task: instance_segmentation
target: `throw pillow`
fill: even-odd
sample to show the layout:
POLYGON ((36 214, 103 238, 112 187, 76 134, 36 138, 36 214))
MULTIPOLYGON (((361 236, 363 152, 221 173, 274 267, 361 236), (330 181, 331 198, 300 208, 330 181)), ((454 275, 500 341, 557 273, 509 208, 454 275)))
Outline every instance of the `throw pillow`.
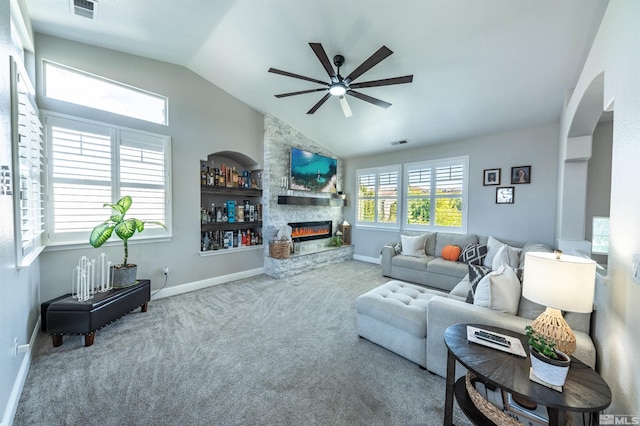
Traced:
POLYGON ((389 243, 385 244, 385 246, 389 246, 393 248, 396 255, 401 254, 402 250, 402 247, 401 242, 391 242, 393 243, 389 243))
POLYGON ((460 255, 461 251, 460 247, 455 245, 448 245, 443 248, 442 253, 442 258, 446 260, 453 261, 457 261, 460 255))
POLYGON ((505 244, 491 236, 489 236, 487 243, 487 254, 484 259, 484 266, 491 268, 493 264, 493 260, 499 249, 505 244))
POLYGON ((487 253, 487 246, 483 244, 468 244, 461 252, 459 259, 459 261, 464 263, 476 265, 482 265, 482 262, 487 253))
POLYGON ((402 254, 407 256, 418 257, 426 257, 425 250, 425 246, 427 238, 426 233, 425 235, 415 236, 401 235, 402 254))
POLYGON ((471 289, 469 281, 469 274, 468 274, 449 292, 449 297, 454 296, 465 300, 468 294, 471 289))
POLYGON ((474 302, 474 295, 477 287, 479 283, 485 276, 491 272, 491 269, 483 266, 468 264, 469 278, 469 293, 468 291, 466 302, 473 304, 474 302))
POLYGON ((514 270, 510 266, 503 265, 497 270, 493 271, 484 277, 478 284, 475 292, 474 301, 474 305, 486 307, 493 310, 514 315, 518 312, 518 307, 521 293, 519 280, 514 270))
POLYGON ((499 249, 493 259, 492 264, 492 269, 496 270, 503 264, 511 267, 512 268, 518 268, 519 264, 519 254, 521 251, 521 249, 516 248, 506 245, 502 245, 499 249))

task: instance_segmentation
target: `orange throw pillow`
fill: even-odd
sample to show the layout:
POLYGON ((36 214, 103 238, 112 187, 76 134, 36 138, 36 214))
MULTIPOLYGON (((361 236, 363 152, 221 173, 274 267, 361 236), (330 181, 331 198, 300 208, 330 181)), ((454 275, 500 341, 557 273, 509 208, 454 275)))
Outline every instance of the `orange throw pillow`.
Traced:
POLYGON ((459 246, 451 245, 447 245, 443 248, 442 253, 442 258, 446 260, 453 261, 457 261, 461 253, 461 249, 459 246))

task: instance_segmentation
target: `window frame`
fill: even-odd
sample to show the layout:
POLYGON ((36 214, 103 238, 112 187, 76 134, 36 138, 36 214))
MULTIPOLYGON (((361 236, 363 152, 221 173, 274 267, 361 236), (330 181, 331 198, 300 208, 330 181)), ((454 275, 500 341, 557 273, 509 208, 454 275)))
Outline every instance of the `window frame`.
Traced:
POLYGON ((402 204, 401 200, 402 186, 402 168, 400 164, 380 167, 363 169, 356 170, 356 218, 355 227, 371 228, 400 229, 401 219, 400 209, 402 204), (379 191, 380 177, 381 174, 393 173, 394 171, 397 177, 396 198, 397 209, 396 214, 396 219, 395 223, 387 222, 380 222, 378 215, 378 204, 381 199, 391 199, 391 197, 380 197, 379 191), (364 175, 371 175, 375 175, 375 193, 373 197, 365 197, 361 198, 359 189, 360 177, 364 175), (374 200, 374 222, 369 222, 359 221, 360 199, 374 200))
MULTIPOLYGON (((45 186, 47 197, 45 216, 45 239, 47 243, 47 250, 64 249, 74 246, 86 246, 88 242, 90 231, 64 232, 54 232, 54 188, 52 146, 51 133, 54 126, 77 130, 100 129, 105 133, 109 133, 110 165, 109 203, 116 203, 121 197, 121 190, 123 185, 121 181, 120 165, 122 161, 120 147, 124 146, 131 147, 129 143, 122 144, 123 135, 136 135, 146 140, 156 140, 156 146, 162 149, 164 174, 162 187, 164 191, 164 217, 163 222, 167 228, 145 228, 145 232, 140 234, 136 233, 129 243, 142 242, 165 241, 172 237, 172 190, 171 167, 171 140, 170 136, 147 132, 65 114, 42 110, 47 159, 45 169, 45 186)), ((106 220, 111 212, 106 206, 100 220, 106 220)), ((105 246, 114 245, 121 242, 113 238, 105 246)), ((95 226, 101 222, 96 220, 95 226)), ((139 217, 135 212, 132 216, 139 217)), ((134 207, 136 201, 134 196, 134 207)))
POLYGON ((591 238, 592 246, 592 254, 608 256, 609 255, 610 241, 610 217, 606 216, 592 216, 592 234, 591 238), (602 226, 606 226, 606 234, 596 234, 596 221, 600 220, 608 222, 602 226), (606 251, 602 251, 594 248, 596 247, 600 247, 600 245, 596 246, 595 242, 597 238, 606 238, 607 242, 606 247, 606 251))
POLYGON ((413 231, 433 231, 459 233, 467 233, 468 211, 468 190, 469 156, 460 156, 454 157, 423 161, 403 164, 403 174, 405 183, 402 187, 402 229, 413 231), (431 169, 430 188, 430 193, 428 197, 430 200, 430 224, 426 225, 414 224, 408 224, 408 208, 410 197, 408 194, 409 190, 409 173, 414 170, 427 167, 431 169), (454 165, 462 165, 463 169, 462 184, 462 193, 459 197, 443 196, 436 193, 437 183, 436 173, 438 167, 446 167, 454 165), (462 201, 462 223, 460 227, 439 226, 434 224, 435 218, 436 201, 443 198, 460 198, 462 201))
MULTIPOLYGON (((118 81, 49 60, 43 59, 42 67, 43 77, 43 96, 47 98, 106 112, 147 122, 165 126, 169 126, 169 100, 167 96, 162 95, 118 81), (107 84, 112 86, 114 90, 126 91, 141 96, 163 102, 162 114, 163 118, 162 121, 155 120, 144 114, 138 113, 139 109, 134 109, 131 111, 124 110, 116 103, 116 108, 100 106, 100 102, 93 103, 89 102, 82 103, 70 98, 66 98, 50 94, 50 82, 48 78, 48 66, 72 74, 79 78, 91 79, 100 84, 107 84)), ((97 98, 83 91, 83 97, 93 100, 97 98)))

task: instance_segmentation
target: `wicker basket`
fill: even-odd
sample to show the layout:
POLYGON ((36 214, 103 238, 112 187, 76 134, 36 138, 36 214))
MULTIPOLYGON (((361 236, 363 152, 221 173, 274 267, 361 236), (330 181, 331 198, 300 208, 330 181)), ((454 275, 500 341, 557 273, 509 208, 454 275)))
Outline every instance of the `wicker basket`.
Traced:
POLYGON ((474 376, 470 373, 467 373, 465 378, 467 393, 478 410, 484 414, 489 419, 498 425, 513 426, 524 426, 524 424, 514 419, 499 409, 493 404, 483 397, 477 392, 473 383, 474 376))
POLYGON ((290 251, 290 241, 270 241, 269 244, 269 256, 273 258, 280 259, 284 259, 289 257, 290 251))
MULTIPOLYGON (((498 408, 493 404, 483 397, 475 390, 474 381, 475 377, 472 373, 468 372, 465 378, 466 388, 469 396, 476 407, 480 411, 489 419, 498 425, 513 426, 525 426, 524 424, 513 418, 498 408)), ((570 413, 567 413, 565 420, 565 426, 572 426, 572 417, 570 413)))

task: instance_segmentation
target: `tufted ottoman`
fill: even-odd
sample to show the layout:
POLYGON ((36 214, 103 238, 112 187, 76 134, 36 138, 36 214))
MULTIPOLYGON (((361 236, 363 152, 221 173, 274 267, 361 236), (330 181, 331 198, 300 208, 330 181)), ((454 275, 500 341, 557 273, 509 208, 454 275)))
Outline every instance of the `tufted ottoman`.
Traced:
POLYGON ((427 319, 426 308, 429 301, 432 297, 444 294, 438 291, 396 280, 392 280, 357 297, 355 302, 357 314, 358 335, 412 361, 426 369, 426 339, 427 319))

